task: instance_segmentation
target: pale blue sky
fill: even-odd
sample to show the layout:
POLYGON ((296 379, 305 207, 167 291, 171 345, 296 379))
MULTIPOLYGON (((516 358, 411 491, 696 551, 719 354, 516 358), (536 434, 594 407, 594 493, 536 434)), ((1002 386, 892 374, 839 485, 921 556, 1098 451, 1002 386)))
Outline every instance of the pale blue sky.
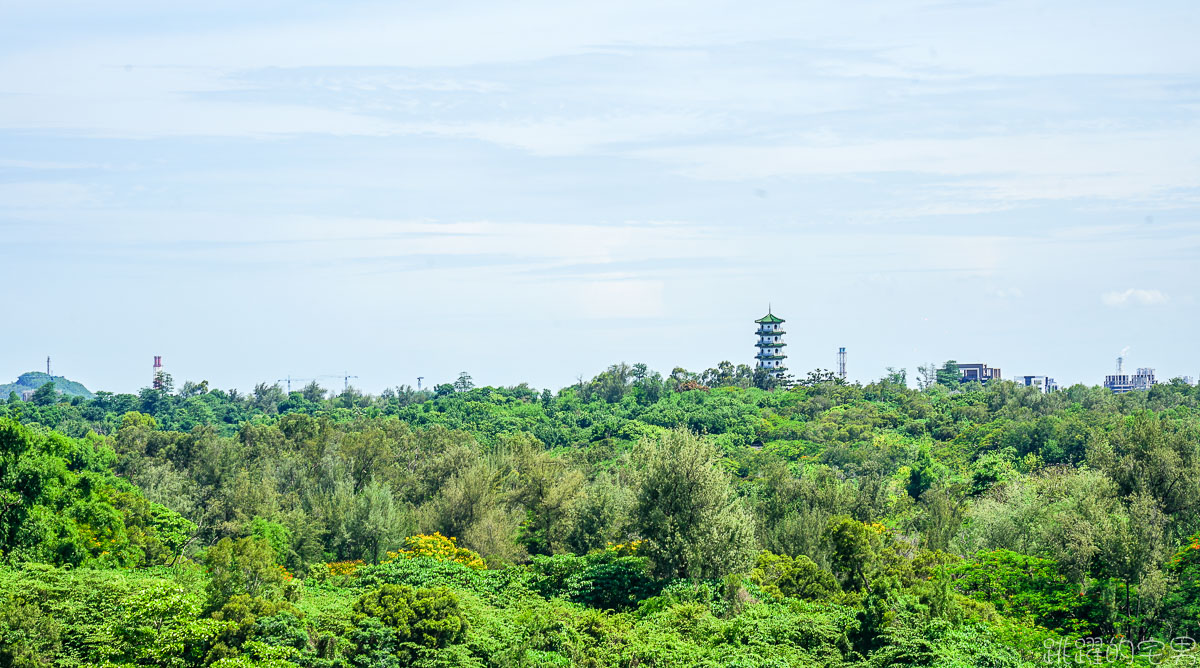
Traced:
POLYGON ((1200 15, 1195 2, 792 2, 255 3, 63 2, 0 2, 0 258, 6 279, 0 382, 54 358, 56 370, 98 389, 133 391, 149 382, 151 356, 160 353, 174 376, 244 390, 261 380, 351 372, 363 389, 448 380, 466 369, 481 383, 561 387, 617 361, 643 361, 660 370, 752 361, 754 321, 771 301, 788 326, 792 370, 832 366, 837 346, 848 346, 851 378, 873 380, 885 370, 952 358, 1075 382, 1098 383, 1124 348, 1131 366, 1153 366, 1162 377, 1200 374, 1196 342, 1200 209, 1200 15))

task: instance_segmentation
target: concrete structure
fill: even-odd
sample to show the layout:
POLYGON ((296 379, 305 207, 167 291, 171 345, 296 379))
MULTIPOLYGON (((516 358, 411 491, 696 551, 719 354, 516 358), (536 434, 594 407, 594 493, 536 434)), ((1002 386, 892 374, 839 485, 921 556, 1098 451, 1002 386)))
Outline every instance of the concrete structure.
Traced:
POLYGON ((785 321, 775 316, 770 312, 765 316, 755 321, 758 326, 756 333, 760 340, 755 344, 758 350, 755 356, 757 368, 764 369, 771 375, 777 378, 782 378, 787 370, 784 361, 787 356, 783 353, 783 349, 786 345, 782 338, 785 333, 781 327, 785 321))
POLYGON ((1153 368, 1138 368, 1135 374, 1124 374, 1118 366, 1118 373, 1106 376, 1104 382, 1104 387, 1118 394, 1133 391, 1148 391, 1156 382, 1153 368))
POLYGON ((972 382, 976 382, 985 383, 991 380, 997 380, 1001 379, 1001 369, 997 368, 992 368, 984 363, 972 363, 964 364, 960 363, 958 366, 961 377, 959 381, 963 383, 972 382))
POLYGON ((1058 390, 1059 388, 1057 384, 1053 378, 1047 376, 1031 375, 1026 375, 1022 376, 1015 376, 1014 380, 1017 384, 1032 387, 1037 387, 1044 393, 1050 393, 1058 390))
POLYGON ((1193 377, 1191 376, 1183 376, 1182 378, 1183 382, 1189 385, 1194 385, 1196 384, 1193 377))
POLYGON ((160 391, 165 389, 163 372, 162 357, 156 355, 154 357, 152 383, 152 388, 160 391))

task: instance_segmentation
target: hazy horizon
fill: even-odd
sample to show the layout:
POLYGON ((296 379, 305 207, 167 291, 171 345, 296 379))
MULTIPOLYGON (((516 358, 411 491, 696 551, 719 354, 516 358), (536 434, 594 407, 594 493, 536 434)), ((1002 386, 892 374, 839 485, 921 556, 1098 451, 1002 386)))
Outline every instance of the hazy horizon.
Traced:
POLYGON ((1029 373, 1097 386, 1126 350, 1126 368, 1153 367, 1161 379, 1200 375, 1196 281, 1200 247, 1200 53, 1193 45, 1200 18, 1192 3, 1162 2, 1151 12, 1121 3, 917 2, 835 6, 729 2, 398 6, 388 3, 214 3, 187 8, 120 0, 112 3, 53 2, 0 7, 0 254, 10 285, 4 310, 0 384, 46 366, 95 390, 132 392, 149 384, 154 354, 175 378, 242 390, 288 376, 354 374, 353 385, 371 393, 401 384, 448 382, 465 370, 480 384, 561 388, 620 361, 699 371, 723 361, 752 364, 754 322, 771 306, 786 322, 790 370, 833 369, 838 346, 848 347, 850 380, 871 381, 893 368, 954 360, 998 365, 1006 378, 1029 373))

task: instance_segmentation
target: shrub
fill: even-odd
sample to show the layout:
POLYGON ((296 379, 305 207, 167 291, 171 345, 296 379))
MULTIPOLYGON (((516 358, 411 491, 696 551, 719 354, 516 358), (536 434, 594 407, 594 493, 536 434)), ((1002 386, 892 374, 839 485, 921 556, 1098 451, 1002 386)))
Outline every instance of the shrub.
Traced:
POLYGON ((411 656, 422 650, 439 649, 461 642, 470 626, 461 611, 457 595, 445 587, 416 589, 403 585, 388 584, 363 595, 353 606, 357 630, 355 635, 356 655, 375 656, 389 653, 398 657, 411 656), (390 629, 390 634, 383 632, 382 628, 390 629))
POLYGON ((458 547, 456 538, 444 536, 438 532, 432 534, 420 534, 406 538, 404 547, 400 550, 395 552, 388 551, 386 563, 400 559, 411 559, 421 557, 426 557, 441 561, 449 561, 462 564, 471 568, 480 569, 486 568, 486 564, 480 555, 466 548, 458 547))
POLYGON ((275 551, 266 539, 255 537, 248 537, 235 540, 224 538, 208 550, 205 556, 205 563, 211 579, 207 587, 209 598, 209 609, 214 610, 220 608, 235 595, 244 594, 256 598, 270 599, 281 598, 295 591, 289 586, 293 577, 277 564, 275 551))
POLYGON ((530 569, 535 575, 529 587, 546 598, 557 597, 599 609, 629 610, 643 600, 660 592, 664 584, 648 575, 648 559, 631 556, 619 556, 616 551, 608 550, 581 557, 573 555, 538 556, 533 558, 530 569))

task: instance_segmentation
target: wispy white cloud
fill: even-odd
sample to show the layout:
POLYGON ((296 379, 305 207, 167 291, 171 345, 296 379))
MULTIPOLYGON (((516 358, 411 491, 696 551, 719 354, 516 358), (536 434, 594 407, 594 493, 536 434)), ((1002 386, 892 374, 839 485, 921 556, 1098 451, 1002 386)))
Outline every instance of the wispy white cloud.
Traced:
POLYGON ((109 169, 110 165, 86 162, 63 162, 40 160, 0 159, 0 169, 7 169, 37 171, 61 171, 76 170, 109 169))
POLYGON ((1123 307, 1135 305, 1147 306, 1164 304, 1169 300, 1168 295, 1156 289, 1141 289, 1132 288, 1122 291, 1116 291, 1105 293, 1100 297, 1103 303, 1111 307, 1123 307))
POLYGON ((698 145, 643 149, 638 154, 674 165, 684 174, 707 180, 751 180, 782 177, 895 173, 910 173, 973 178, 976 199, 1052 199, 1088 197, 1123 198, 1152 195, 1163 190, 1193 187, 1200 179, 1200 127, 1165 132, 983 136, 953 139, 936 138, 844 140, 833 143, 747 146, 732 144, 698 145))
POLYGON ((664 289, 665 285, 663 281, 628 279, 616 279, 601 281, 588 281, 576 288, 571 288, 571 294, 564 295, 581 316, 589 318, 657 318, 664 315, 664 289))
POLYGON ((6 209, 25 210, 56 210, 92 207, 101 204, 106 198, 104 188, 81 183, 38 182, 18 182, 14 183, 0 183, 0 212, 6 209))
POLYGON ((1024 297, 1023 291, 1018 287, 998 287, 991 290, 991 294, 1000 299, 1019 299, 1024 297))

